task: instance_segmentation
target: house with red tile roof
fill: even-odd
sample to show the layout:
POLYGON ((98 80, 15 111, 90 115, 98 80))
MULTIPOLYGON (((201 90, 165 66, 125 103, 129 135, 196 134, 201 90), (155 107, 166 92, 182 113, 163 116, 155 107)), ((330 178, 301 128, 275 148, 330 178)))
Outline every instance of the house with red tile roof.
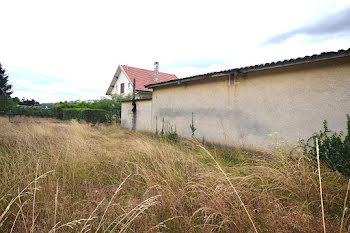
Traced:
POLYGON ((159 67, 159 63, 155 61, 155 67, 153 71, 129 66, 127 65, 119 65, 110 84, 106 93, 107 95, 122 94, 132 94, 133 88, 133 81, 135 78, 136 86, 135 90, 138 97, 151 97, 152 88, 146 88, 145 85, 155 84, 159 82, 162 82, 179 79, 173 74, 164 73, 158 71, 159 67))

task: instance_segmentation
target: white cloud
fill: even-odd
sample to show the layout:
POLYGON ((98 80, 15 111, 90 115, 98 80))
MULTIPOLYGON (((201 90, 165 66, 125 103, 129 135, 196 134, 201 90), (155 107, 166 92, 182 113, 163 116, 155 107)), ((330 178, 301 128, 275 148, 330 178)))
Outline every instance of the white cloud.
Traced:
POLYGON ((58 1, 36 0, 29 1, 7 0, 1 2, 2 13, 0 15, 2 34, 0 38, 0 60, 5 68, 9 67, 10 77, 14 83, 15 95, 29 97, 36 96, 40 102, 57 101, 69 98, 78 98, 86 99, 103 97, 118 64, 123 64, 152 69, 154 61, 159 61, 161 71, 174 73, 180 76, 185 76, 271 61, 281 59, 350 47, 349 37, 339 38, 325 38, 321 39, 296 36, 280 44, 261 46, 262 41, 277 34, 289 31, 318 20, 326 14, 340 10, 349 5, 349 1, 341 0, 335 1, 331 0, 323 1, 317 0, 305 1, 301 0, 289 1, 190 1, 186 0, 170 1, 161 0, 139 1, 112 1, 64 0, 58 1), (12 72, 13 67, 60 78, 62 82, 32 84, 32 77, 26 81, 12 72), (19 81, 29 91, 15 91, 19 81), (212 64, 206 67, 199 66, 204 59, 212 64), (192 61, 194 64, 181 64, 182 61, 192 61), (75 94, 74 96, 62 95, 63 92, 75 94))

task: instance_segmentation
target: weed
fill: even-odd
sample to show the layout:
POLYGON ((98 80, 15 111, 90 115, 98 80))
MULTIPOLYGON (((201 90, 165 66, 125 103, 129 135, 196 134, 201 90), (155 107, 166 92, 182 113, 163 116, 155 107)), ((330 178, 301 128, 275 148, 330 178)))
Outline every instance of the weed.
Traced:
POLYGON ((347 132, 345 136, 343 131, 339 133, 335 132, 333 133, 329 130, 328 125, 326 119, 323 123, 323 130, 313 134, 306 142, 303 140, 300 141, 300 145, 304 150, 304 152, 312 155, 316 155, 316 138, 319 142, 320 159, 325 163, 332 169, 338 171, 346 176, 350 177, 350 115, 347 115, 347 132))
POLYGON ((194 132, 195 134, 196 128, 194 126, 193 111, 192 113, 192 121, 190 125, 191 133, 192 133, 192 137, 194 137, 194 132))

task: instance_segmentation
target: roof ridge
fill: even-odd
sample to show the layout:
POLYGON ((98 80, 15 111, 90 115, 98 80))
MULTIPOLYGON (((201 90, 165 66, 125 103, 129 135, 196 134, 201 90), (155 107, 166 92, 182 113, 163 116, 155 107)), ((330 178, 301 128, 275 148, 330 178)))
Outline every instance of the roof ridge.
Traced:
MULTIPOLYGON (((141 68, 136 67, 127 65, 120 65, 124 67, 129 67, 137 69, 144 70, 152 72, 154 72, 154 70, 152 70, 141 68)), ((167 75, 172 75, 177 76, 174 74, 162 72, 158 72, 158 73, 169 74, 167 75)))

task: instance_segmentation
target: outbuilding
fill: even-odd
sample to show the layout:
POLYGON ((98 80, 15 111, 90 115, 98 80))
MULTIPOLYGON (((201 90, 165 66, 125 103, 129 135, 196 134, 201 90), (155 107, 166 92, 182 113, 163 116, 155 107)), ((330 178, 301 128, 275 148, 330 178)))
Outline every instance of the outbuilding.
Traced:
POLYGON ((176 130, 177 134, 184 137, 194 136, 198 139, 226 145, 237 145, 253 147, 269 147, 273 141, 271 137, 276 137, 280 140, 285 140, 293 144, 297 143, 299 139, 305 139, 321 129, 324 120, 328 121, 330 129, 337 131, 346 130, 346 114, 350 114, 350 49, 299 58, 239 68, 193 76, 182 79, 153 83, 145 87, 153 89, 152 98, 136 101, 137 109, 136 114, 131 114, 131 102, 122 102, 122 126, 135 129, 156 132, 171 130, 176 130))

